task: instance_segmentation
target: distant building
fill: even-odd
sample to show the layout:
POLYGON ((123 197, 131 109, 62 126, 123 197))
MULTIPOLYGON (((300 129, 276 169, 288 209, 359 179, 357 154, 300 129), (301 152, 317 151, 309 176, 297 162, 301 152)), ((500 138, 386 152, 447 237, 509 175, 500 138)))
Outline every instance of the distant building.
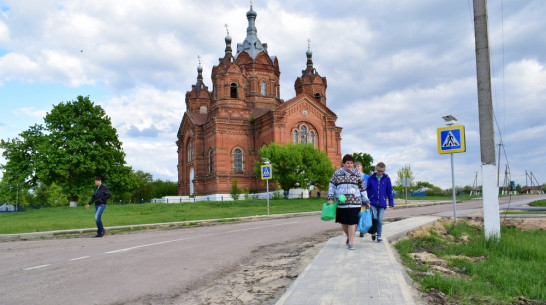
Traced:
POLYGON ((237 43, 237 51, 233 53, 231 45, 232 40, 228 33, 225 39, 225 52, 223 57, 219 58, 219 63, 211 69, 212 91, 204 84, 201 64, 197 68, 197 82, 186 94, 185 102, 187 107, 182 119, 177 135, 178 171, 178 195, 204 195, 230 192, 232 180, 237 179, 238 188, 257 192, 265 190, 265 184, 254 172, 255 161, 259 161, 259 148, 274 142, 281 144, 288 143, 311 143, 320 150, 325 152, 336 168, 341 165, 340 135, 342 128, 335 125, 337 118, 336 114, 327 107, 326 87, 327 83, 326 78, 319 75, 313 66, 312 53, 309 47, 306 53, 307 59, 306 67, 295 81, 295 96, 287 101, 280 99, 280 89, 279 82, 280 72, 278 59, 268 54, 267 45, 258 39, 255 24, 257 13, 251 8, 246 14, 248 21, 247 35, 243 43, 237 43))
POLYGON ((12 204, 5 203, 1 205, 0 206, 0 212, 14 212, 15 210, 15 206, 12 204))

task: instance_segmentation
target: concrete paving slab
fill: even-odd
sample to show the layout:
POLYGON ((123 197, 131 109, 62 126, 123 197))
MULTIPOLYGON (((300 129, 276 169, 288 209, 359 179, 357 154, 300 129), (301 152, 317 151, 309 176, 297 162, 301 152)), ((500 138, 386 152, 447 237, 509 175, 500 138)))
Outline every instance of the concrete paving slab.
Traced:
POLYGON ((388 240, 393 241, 422 226, 430 225, 437 221, 440 217, 428 216, 421 216, 384 224, 383 229, 383 243, 373 242, 367 233, 363 238, 355 237, 355 251, 348 250, 345 244, 346 238, 343 234, 330 239, 305 269, 291 285, 282 297, 277 301, 276 305, 314 305, 318 304, 363 305, 399 305, 403 304, 416 305, 402 270, 388 240))

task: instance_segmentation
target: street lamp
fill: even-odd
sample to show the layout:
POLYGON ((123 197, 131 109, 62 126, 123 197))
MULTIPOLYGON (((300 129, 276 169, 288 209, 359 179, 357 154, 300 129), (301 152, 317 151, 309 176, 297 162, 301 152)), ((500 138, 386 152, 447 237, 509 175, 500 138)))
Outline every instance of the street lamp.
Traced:
POLYGON ((441 117, 444 119, 447 126, 451 126, 454 125, 457 120, 454 116, 450 115, 445 116, 441 117))
MULTIPOLYGON (((452 185, 452 194, 454 214, 454 219, 455 223, 457 221, 456 212, 456 198, 454 174, 454 164, 453 153, 450 153, 451 159, 451 165, 452 185)), ((454 116, 450 115, 447 115, 442 117, 445 121, 446 126, 450 126, 454 125, 457 120, 454 116)))

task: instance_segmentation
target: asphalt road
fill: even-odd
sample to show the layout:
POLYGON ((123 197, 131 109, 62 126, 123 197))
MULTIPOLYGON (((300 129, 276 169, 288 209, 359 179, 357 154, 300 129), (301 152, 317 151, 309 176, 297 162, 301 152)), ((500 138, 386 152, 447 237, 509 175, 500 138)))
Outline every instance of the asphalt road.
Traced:
MULTIPOLYGON (((256 250, 263 246, 296 240, 340 227, 337 223, 321 221, 317 215, 213 225, 172 230, 152 230, 125 234, 107 235, 103 238, 77 238, 0 242, 0 305, 51 304, 124 304, 133 299, 148 295, 168 295, 190 290, 214 279, 215 274, 225 273, 231 268, 245 263, 245 258, 260 254, 256 250)), ((389 210, 384 214, 386 219, 445 213, 452 216, 453 204, 449 204, 389 210)), ((481 201, 475 200, 457 204, 458 212, 481 208, 481 201)))
POLYGON ((124 303, 128 300, 151 294, 171 294, 175 291, 190 290, 204 280, 213 279, 215 273, 220 273, 238 264, 244 264, 244 258, 253 255, 260 255, 252 252, 262 246, 294 240, 338 227, 334 222, 322 222, 318 216, 306 216, 258 221, 215 225, 173 230, 153 230, 127 234, 107 235, 102 238, 76 238, 4 242, 0 243, 0 304, 36 305, 65 304, 109 304, 124 303))

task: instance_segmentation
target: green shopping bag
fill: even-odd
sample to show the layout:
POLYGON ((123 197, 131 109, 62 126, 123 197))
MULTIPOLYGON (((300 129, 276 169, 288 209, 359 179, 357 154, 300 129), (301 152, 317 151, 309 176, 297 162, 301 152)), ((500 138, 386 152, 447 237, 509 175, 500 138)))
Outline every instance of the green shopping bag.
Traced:
POLYGON ((336 215, 336 210, 338 205, 337 203, 327 204, 329 203, 324 203, 322 209, 321 220, 326 221, 334 220, 336 215))

